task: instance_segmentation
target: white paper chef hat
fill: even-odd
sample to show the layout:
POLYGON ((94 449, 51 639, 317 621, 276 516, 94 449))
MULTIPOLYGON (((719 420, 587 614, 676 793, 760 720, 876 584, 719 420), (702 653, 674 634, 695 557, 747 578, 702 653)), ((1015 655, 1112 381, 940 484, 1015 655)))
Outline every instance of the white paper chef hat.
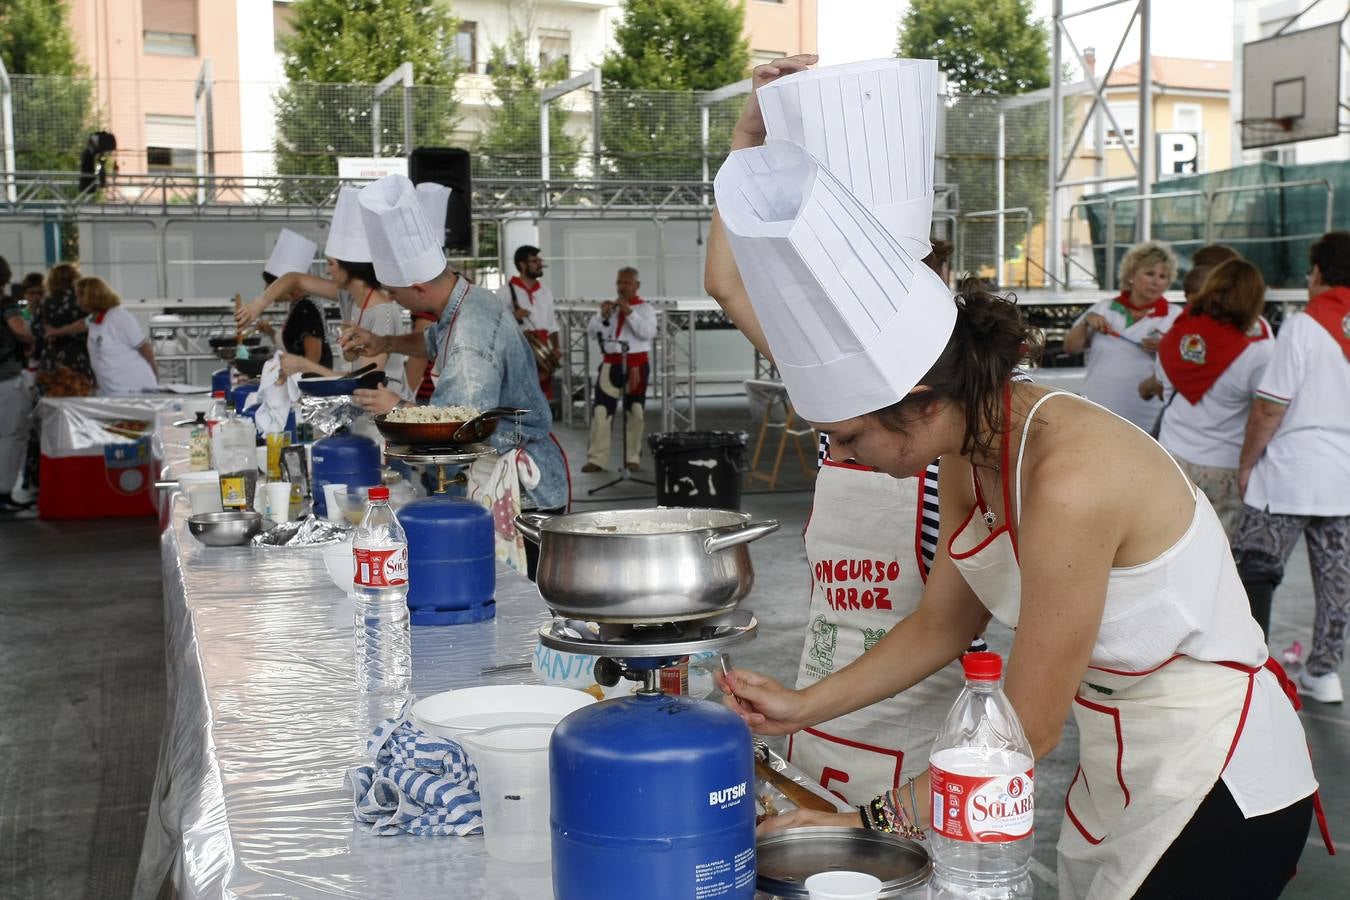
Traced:
POLYGON ((444 244, 444 238, 449 198, 451 193, 451 188, 434 182, 423 182, 416 185, 417 196, 422 205, 425 215, 434 235, 440 238, 440 243, 444 244))
POLYGON ((843 183, 910 252, 920 258, 931 252, 929 238, 934 189, 938 72, 936 60, 888 58, 800 71, 765 85, 757 93, 769 138, 789 141, 802 147, 843 183))
POLYGON ((948 287, 870 213, 845 186, 803 148, 791 142, 769 141, 764 146, 733 152, 715 178, 716 202, 746 289, 796 411, 810 422, 830 423, 876 411, 904 398, 936 361, 950 339, 956 316, 956 306, 948 287))
POLYGON ((392 173, 362 188, 359 197, 363 221, 377 278, 384 285, 403 287, 431 281, 445 270, 446 262, 442 248, 443 237, 432 231, 412 182, 405 176, 392 173))
POLYGON ((337 202, 330 224, 324 251, 325 257, 351 262, 371 262, 371 256, 360 209, 359 197, 360 189, 352 186, 341 186, 337 202))
POLYGON ((264 267, 265 272, 277 277, 293 272, 308 273, 317 252, 317 243, 289 229, 282 229, 264 267))

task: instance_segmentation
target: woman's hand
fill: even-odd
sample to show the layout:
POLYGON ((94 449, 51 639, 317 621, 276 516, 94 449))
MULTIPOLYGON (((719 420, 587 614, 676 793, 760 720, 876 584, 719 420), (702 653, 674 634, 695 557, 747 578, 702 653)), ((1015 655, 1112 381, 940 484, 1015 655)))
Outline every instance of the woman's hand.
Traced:
POLYGON ((258 322, 266 308, 267 302, 263 296, 258 296, 246 304, 241 305, 234 313, 234 318, 237 326, 241 330, 251 326, 258 322))
POLYGON ((806 53, 778 59, 754 68, 752 74, 752 91, 735 127, 737 139, 732 146, 740 148, 762 144, 766 136, 766 128, 757 98, 757 92, 759 88, 781 77, 807 68, 818 60, 817 54, 806 53))
POLYGON ((389 412, 400 404, 401 400, 400 396, 387 388, 377 388, 375 389, 359 389, 353 392, 352 396, 355 403, 368 413, 372 415, 379 415, 389 412))
POLYGON ((1089 313, 1084 320, 1087 330, 1091 332, 1110 333, 1112 329, 1107 319, 1102 315, 1095 313, 1089 313))
POLYGON ((295 374, 300 373, 314 372, 320 374, 328 374, 321 366, 305 357, 289 353, 282 353, 279 383, 295 374))
POLYGON ((1145 352, 1151 355, 1155 355, 1160 344, 1162 335, 1154 332, 1140 341, 1140 348, 1145 352))
POLYGON ((749 670, 735 669, 726 675, 714 671, 714 678, 718 687, 724 694, 723 703, 742 718, 755 734, 780 735, 793 733, 815 723, 805 718, 805 703, 801 692, 789 689, 770 677, 749 670))
POLYGON ((362 356, 374 356, 388 351, 388 347, 384 343, 384 338, 364 328, 354 325, 343 328, 337 341, 344 352, 352 351, 362 356))
POLYGON ((1164 388, 1161 382, 1155 376, 1151 375, 1139 383, 1137 390, 1140 397, 1145 400, 1156 398, 1162 398, 1164 395, 1164 388))
POLYGON ((859 813, 831 813, 815 810, 795 809, 781 815, 768 817, 757 826, 756 833, 759 837, 788 828, 810 826, 827 826, 860 827, 861 823, 859 813))

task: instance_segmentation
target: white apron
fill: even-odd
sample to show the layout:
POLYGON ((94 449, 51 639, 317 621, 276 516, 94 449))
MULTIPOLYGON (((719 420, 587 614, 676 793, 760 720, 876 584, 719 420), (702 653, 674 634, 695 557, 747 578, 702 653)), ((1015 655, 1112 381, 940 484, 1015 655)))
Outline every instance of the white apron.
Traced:
MULTIPOLYGON (((796 687, 803 688, 850 664, 918 606, 925 577, 919 545, 923 477, 899 479, 858 466, 826 460, 818 474, 813 508, 804 537, 812 581, 809 618, 796 687)), ((788 760, 852 805, 858 805, 926 770, 931 745, 963 683, 959 665, 954 663, 899 695, 792 735, 788 747, 788 760)))
MULTIPOLYGON (((1059 897, 1095 900, 1132 897, 1221 777, 1239 741, 1260 668, 1232 662, 1210 662, 1177 654, 1149 671, 1131 672, 1089 666, 1072 706, 1080 737, 1080 766, 1068 791, 1058 845, 1059 897)), ((1020 568, 1014 536, 1006 521, 991 532, 976 513, 985 505, 975 482, 977 505, 949 540, 949 554, 966 581, 994 617, 1015 630, 1020 615, 1020 568)), ((1005 435, 1002 451, 1004 511, 1020 512, 1020 483, 1017 510, 1010 503, 1008 481, 1020 471, 1021 449, 1016 472, 1008 467, 1008 441, 1005 435)), ((1029 424, 1041 403, 1057 393, 1045 394, 1026 415, 1029 424)), ((1021 448, 1025 449, 1027 432, 1024 427, 1021 448)), ((1204 501, 1197 495, 1197 516, 1204 501)))

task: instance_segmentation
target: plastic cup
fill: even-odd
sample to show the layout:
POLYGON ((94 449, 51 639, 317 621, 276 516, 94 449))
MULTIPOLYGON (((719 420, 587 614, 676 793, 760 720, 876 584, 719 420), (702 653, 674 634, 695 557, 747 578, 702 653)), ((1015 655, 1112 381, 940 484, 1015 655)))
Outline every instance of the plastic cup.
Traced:
POLYGON ((881 880, 872 875, 855 871, 835 870, 815 874, 807 878, 804 883, 810 900, 875 900, 879 898, 882 885, 881 880))
POLYGON ((344 521, 342 512, 337 499, 337 495, 347 493, 347 485, 343 483, 324 483, 323 488, 327 520, 334 522, 340 522, 344 521))
POLYGON ((266 517, 277 523, 289 521, 290 517, 291 495, 291 483, 287 481, 270 481, 265 486, 265 495, 267 508, 266 517))
POLYGON ((533 863, 547 861, 551 855, 549 760, 548 747, 554 725, 533 723, 499 726, 460 737, 477 769, 486 849, 490 856, 508 862, 533 863))
POLYGON ((215 470, 185 473, 179 477, 179 486, 187 497, 193 515, 222 511, 219 475, 215 470))
POLYGON ((268 447, 265 445, 255 446, 255 462, 256 468, 264 473, 268 471, 268 447))

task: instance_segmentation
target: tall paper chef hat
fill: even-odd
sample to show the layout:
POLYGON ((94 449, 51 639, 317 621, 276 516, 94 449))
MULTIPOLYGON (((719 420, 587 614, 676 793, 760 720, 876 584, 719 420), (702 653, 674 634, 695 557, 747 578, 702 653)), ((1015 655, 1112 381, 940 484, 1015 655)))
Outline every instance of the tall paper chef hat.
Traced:
POLYGON ((431 281, 445 270, 446 262, 442 248, 443 237, 433 232, 412 183, 405 175, 391 174, 363 187, 359 196, 366 233, 377 278, 384 285, 403 287, 431 281))
POLYGON ((293 272, 304 273, 308 272, 317 252, 317 243, 289 229, 282 229, 264 267, 265 272, 277 277, 293 272))
POLYGON ((930 250, 929 238, 934 189, 938 72, 936 61, 891 58, 799 71, 763 86, 757 93, 769 138, 796 143, 830 171, 915 256, 922 259, 930 250))
POLYGON ((448 204, 452 188, 433 182, 423 182, 416 185, 416 191, 425 215, 434 235, 438 237, 443 246, 448 204))
POLYGON ((324 252, 326 257, 351 262, 370 262, 372 257, 362 221, 359 199, 360 189, 352 186, 344 186, 340 188, 338 199, 330 225, 324 252))
POLYGON ((938 359, 952 333, 957 311, 949 289, 917 256, 898 241, 825 167, 797 144, 771 140, 764 146, 733 152, 715 178, 716 202, 745 286, 796 411, 811 422, 830 423, 876 411, 904 398, 938 359))

